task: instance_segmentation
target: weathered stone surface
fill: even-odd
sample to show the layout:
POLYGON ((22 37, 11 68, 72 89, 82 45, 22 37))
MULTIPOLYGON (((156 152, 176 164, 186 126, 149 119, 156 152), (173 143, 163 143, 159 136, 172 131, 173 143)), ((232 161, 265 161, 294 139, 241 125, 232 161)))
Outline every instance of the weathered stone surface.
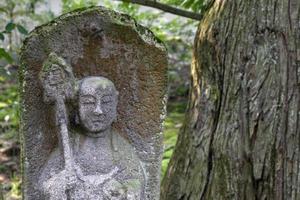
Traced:
POLYGON ((69 13, 62 16, 46 25, 36 28, 25 41, 21 55, 22 68, 20 72, 21 94, 21 120, 23 168, 24 199, 106 199, 145 199, 154 200, 159 198, 160 167, 162 148, 161 126, 164 114, 167 63, 165 49, 162 43, 156 39, 150 31, 138 25, 127 15, 119 14, 101 7, 95 7, 69 13), (75 82, 58 88, 63 88, 66 92, 61 92, 49 89, 43 85, 43 70, 47 74, 49 61, 54 70, 48 74, 50 83, 56 81, 55 75, 58 67, 53 67, 50 62, 65 66, 66 71, 73 71, 74 77, 70 76, 70 80, 75 77, 75 82), (116 91, 110 90, 111 99, 115 94, 117 101, 106 106, 107 112, 101 123, 91 120, 91 113, 101 115, 96 102, 87 102, 84 96, 85 92, 98 91, 91 94, 105 109, 103 80, 108 80, 116 91), (63 132, 68 134, 70 153, 66 153, 64 146, 63 132), (57 120, 64 114, 57 114, 59 109, 66 113, 66 120, 57 120), (66 154, 70 154, 70 168, 68 167, 66 154), (59 58, 50 60, 52 54, 59 58), (102 86, 96 87, 99 80, 102 86), (112 112, 117 104, 116 113, 112 112), (65 96, 57 100, 57 96, 65 96), (64 132, 64 126, 69 130, 64 132), (72 184, 72 189, 68 188, 72 184))

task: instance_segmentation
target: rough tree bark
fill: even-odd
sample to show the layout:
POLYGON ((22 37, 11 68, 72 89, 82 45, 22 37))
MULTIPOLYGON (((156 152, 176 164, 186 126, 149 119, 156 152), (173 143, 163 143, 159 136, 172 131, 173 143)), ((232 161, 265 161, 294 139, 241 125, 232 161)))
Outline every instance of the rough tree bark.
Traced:
POLYGON ((225 200, 257 199, 300 200, 300 22, 300 0, 215 0, 213 5, 200 24, 195 40, 194 53, 194 60, 192 64, 192 81, 189 104, 184 125, 179 136, 175 151, 169 165, 168 170, 162 185, 161 200, 187 200, 202 199, 225 200))

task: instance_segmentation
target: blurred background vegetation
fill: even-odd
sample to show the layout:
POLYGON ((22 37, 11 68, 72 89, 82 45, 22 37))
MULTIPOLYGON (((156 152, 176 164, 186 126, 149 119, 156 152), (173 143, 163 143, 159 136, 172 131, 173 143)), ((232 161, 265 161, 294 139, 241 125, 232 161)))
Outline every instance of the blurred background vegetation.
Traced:
MULTIPOLYGON (((0 199, 20 199, 21 188, 21 183, 19 161, 20 150, 19 145, 19 113, 18 79, 19 57, 18 57, 22 42, 28 33, 37 26, 49 22, 54 18, 62 14, 79 8, 96 5, 101 5, 128 14, 133 17, 141 24, 151 29, 160 39, 164 41, 168 49, 169 55, 169 88, 168 93, 169 97, 167 118, 165 122, 164 140, 165 144, 165 151, 162 166, 162 174, 164 174, 171 155, 172 155, 178 132, 182 124, 185 110, 189 85, 189 66, 191 62, 192 47, 194 35, 197 25, 197 21, 171 15, 155 9, 140 6, 132 4, 109 0, 2 0, 0 2, 0 112, 0 199)), ((159 2, 192 11, 200 11, 199 4, 192 0, 164 0, 159 2)))

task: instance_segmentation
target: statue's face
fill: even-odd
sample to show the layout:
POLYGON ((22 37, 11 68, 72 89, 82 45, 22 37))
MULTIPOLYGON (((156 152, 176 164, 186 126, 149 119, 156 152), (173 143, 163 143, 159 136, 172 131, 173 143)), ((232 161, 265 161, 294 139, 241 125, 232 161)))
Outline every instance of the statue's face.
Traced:
POLYGON ((109 128, 116 117, 117 111, 116 109, 117 105, 117 92, 113 84, 109 80, 102 77, 90 77, 84 79, 79 89, 79 112, 80 120, 85 129, 86 129, 91 133, 98 133, 103 131, 109 128))
POLYGON ((52 86, 56 86, 62 84, 65 77, 64 78, 64 74, 58 65, 55 64, 52 66, 52 70, 51 70, 46 78, 48 82, 49 85, 52 86))

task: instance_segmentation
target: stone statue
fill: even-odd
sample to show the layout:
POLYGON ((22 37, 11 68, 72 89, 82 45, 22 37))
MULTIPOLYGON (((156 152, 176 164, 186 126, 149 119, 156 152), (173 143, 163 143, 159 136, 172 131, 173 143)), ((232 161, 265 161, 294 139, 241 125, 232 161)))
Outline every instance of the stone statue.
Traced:
POLYGON ((20 128, 22 160, 22 187, 24 200, 65 199, 98 199, 159 200, 160 193, 161 167, 163 148, 163 141, 162 126, 165 115, 167 83, 167 54, 165 46, 149 29, 140 25, 130 16, 115 12, 103 7, 90 7, 85 9, 80 9, 63 15, 44 25, 37 28, 30 33, 25 41, 20 54, 20 128))
POLYGON ((44 69, 44 74, 45 102, 55 101, 58 125, 64 127, 60 129, 60 139, 62 148, 57 147, 51 154, 40 176, 40 186, 47 199, 52 200, 62 200, 66 199, 83 200, 138 200, 143 199, 143 192, 144 177, 141 165, 131 145, 110 126, 116 118, 117 114, 118 93, 113 83, 106 78, 93 76, 85 78, 78 83, 78 109, 79 119, 77 119, 77 126, 67 128, 67 117, 66 110, 61 108, 64 103, 64 99, 70 96, 68 92, 72 91, 72 84, 68 84, 68 79, 61 79, 68 76, 64 71, 65 63, 56 61, 60 58, 54 59, 57 55, 51 54, 48 59, 54 63, 50 67, 47 60, 44 69), (70 134, 65 129, 71 129, 70 134))

